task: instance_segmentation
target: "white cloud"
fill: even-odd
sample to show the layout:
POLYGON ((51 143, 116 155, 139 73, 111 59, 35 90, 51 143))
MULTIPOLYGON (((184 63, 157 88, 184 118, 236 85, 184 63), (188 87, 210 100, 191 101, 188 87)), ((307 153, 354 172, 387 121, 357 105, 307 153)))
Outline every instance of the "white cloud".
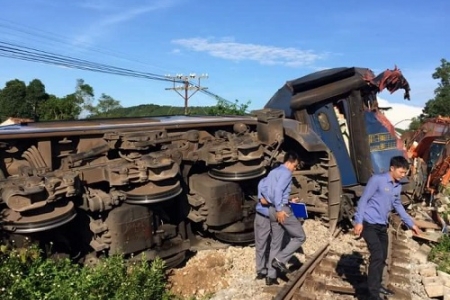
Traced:
POLYGON ((235 42, 233 38, 227 37, 217 41, 205 38, 192 38, 172 40, 172 43, 183 47, 189 50, 199 52, 205 52, 212 56, 233 61, 242 61, 247 60, 256 61, 261 64, 266 65, 282 65, 290 67, 299 67, 313 64, 317 61, 325 58, 327 54, 319 54, 312 50, 303 50, 290 47, 284 48, 272 46, 240 43, 235 42))
POLYGON ((419 116, 422 112, 423 107, 414 106, 406 104, 409 102, 401 103, 397 103, 389 102, 386 100, 378 97, 378 103, 379 107, 392 107, 392 109, 385 111, 385 115, 389 120, 396 128, 407 129, 410 123, 411 118, 419 116))
POLYGON ((85 2, 84 6, 93 9, 102 10, 113 9, 119 11, 115 13, 109 14, 93 24, 86 30, 86 33, 80 35, 74 39, 73 44, 75 45, 88 44, 92 42, 92 40, 103 35, 108 32, 109 29, 115 25, 129 21, 147 13, 168 8, 174 5, 177 0, 166 0, 152 1, 152 4, 148 4, 141 6, 124 9, 112 3, 109 5, 102 1, 94 1, 90 0, 90 1, 85 2))

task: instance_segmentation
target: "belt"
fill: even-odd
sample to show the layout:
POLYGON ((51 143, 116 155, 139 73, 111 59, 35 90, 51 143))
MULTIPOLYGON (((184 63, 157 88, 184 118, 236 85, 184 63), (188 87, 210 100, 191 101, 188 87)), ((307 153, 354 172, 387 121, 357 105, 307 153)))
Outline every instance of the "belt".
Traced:
MULTIPOLYGON (((289 203, 283 203, 281 204, 282 208, 284 206, 289 207, 292 205, 289 203)), ((274 207, 276 206, 272 203, 269 203, 269 206, 274 207)))
POLYGON ((368 221, 363 221, 363 225, 365 224, 370 226, 383 227, 381 228, 388 227, 389 224, 372 223, 366 222, 368 221))
POLYGON ((265 218, 269 219, 269 217, 259 212, 256 212, 257 214, 265 218))

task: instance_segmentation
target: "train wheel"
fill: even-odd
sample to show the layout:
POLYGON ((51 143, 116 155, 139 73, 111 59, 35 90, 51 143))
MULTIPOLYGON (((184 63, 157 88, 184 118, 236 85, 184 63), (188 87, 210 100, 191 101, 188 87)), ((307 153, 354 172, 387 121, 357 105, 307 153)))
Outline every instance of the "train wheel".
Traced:
POLYGON ((217 232, 214 234, 217 239, 224 242, 231 243, 242 244, 249 243, 253 243, 254 241, 254 231, 252 230, 253 231, 243 232, 230 233, 228 232, 217 232))
POLYGON ((20 213, 14 211, 10 209, 6 209, 2 212, 3 216, 3 221, 2 228, 3 230, 21 234, 27 234, 45 231, 59 227, 71 221, 76 217, 76 213, 73 202, 69 201, 59 201, 34 210, 20 213))
POLYGON ((221 168, 213 168, 208 172, 209 176, 215 179, 221 180, 232 181, 239 181, 252 179, 257 178, 262 176, 267 172, 264 166, 257 165, 255 166, 247 166, 241 163, 238 163, 221 168))
POLYGON ((180 183, 178 180, 165 185, 163 184, 156 184, 152 182, 145 184, 127 191, 125 191, 126 197, 125 202, 132 204, 148 204, 157 203, 169 200, 177 196, 182 192, 182 188, 180 183))
POLYGON ((182 252, 176 254, 172 256, 164 258, 163 259, 167 268, 174 268, 180 265, 186 258, 186 251, 182 251, 182 252))

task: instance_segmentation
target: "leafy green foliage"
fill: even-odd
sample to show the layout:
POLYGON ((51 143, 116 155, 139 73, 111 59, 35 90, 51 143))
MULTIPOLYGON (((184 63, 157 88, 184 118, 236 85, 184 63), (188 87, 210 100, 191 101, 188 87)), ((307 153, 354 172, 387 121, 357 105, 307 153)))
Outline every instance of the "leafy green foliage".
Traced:
POLYGON ((22 81, 16 79, 7 82, 5 86, 1 91, 0 96, 0 116, 3 120, 11 116, 14 117, 28 117, 31 113, 31 107, 28 112, 27 109, 25 100, 26 96, 26 84, 22 81))
POLYGON ((91 106, 94 100, 94 91, 93 87, 88 84, 85 83, 83 79, 77 79, 77 82, 74 97, 75 95, 76 103, 80 105, 84 108, 84 107, 91 106))
MULTIPOLYGON (((148 104, 142 105, 128 107, 119 107, 107 110, 107 113, 90 114, 90 118, 109 117, 132 117, 155 116, 184 115, 184 107, 177 107, 164 105, 148 104)), ((250 101, 245 104, 240 104, 238 100, 233 103, 226 102, 222 100, 219 100, 216 106, 205 107, 193 106, 189 107, 189 115, 244 115, 249 105, 250 101)))
POLYGON ((27 117, 35 119, 37 117, 38 109, 49 97, 49 96, 46 92, 44 84, 38 79, 35 79, 30 82, 26 88, 25 105, 27 109, 26 110, 27 117))
MULTIPOLYGON (((93 114, 88 117, 92 118, 111 117, 115 118, 124 117, 133 117, 156 116, 183 115, 184 113, 184 107, 175 107, 166 105, 146 104, 136 106, 128 107, 118 107, 114 109, 108 110, 106 115, 101 113, 97 114, 93 114)), ((192 115, 203 114, 207 114, 208 107, 189 107, 189 113, 192 115)))
MULTIPOLYGON (((61 97, 49 94, 45 90, 44 84, 39 79, 34 79, 27 85, 22 81, 16 79, 7 82, 3 90, 0 90, 0 122, 10 117, 32 118, 36 120, 46 121, 55 120, 73 120, 78 119, 83 112, 87 112, 87 118, 110 118, 131 117, 154 116, 184 115, 184 107, 176 107, 165 105, 159 105, 151 104, 134 106, 125 108, 121 106, 120 101, 104 93, 95 101, 94 88, 88 84, 82 79, 77 79, 74 93, 61 97)), ((216 106, 202 107, 189 107, 189 115, 244 115, 249 107, 250 101, 241 105, 237 99, 233 104, 223 99, 219 98, 216 106)))
POLYGON ((432 75, 433 79, 437 79, 441 81, 438 84, 438 86, 435 90, 435 97, 426 102, 423 113, 420 117, 421 120, 428 118, 440 116, 450 116, 450 62, 444 59, 441 59, 441 66, 437 67, 435 71, 432 75))
POLYGON ((244 115, 246 112, 250 104, 250 101, 246 101, 248 102, 244 104, 239 104, 239 101, 237 100, 236 99, 234 103, 230 103, 223 100, 218 100, 218 101, 217 105, 210 108, 209 107, 208 114, 211 115, 244 115))
POLYGON ((85 108, 90 114, 89 116, 90 118, 94 117, 98 118, 103 117, 110 117, 112 112, 122 107, 120 104, 120 101, 116 100, 110 96, 103 93, 102 93, 101 97, 98 99, 98 103, 96 106, 92 105, 86 105, 85 108))
POLYGON ((70 120, 77 119, 82 110, 80 105, 74 94, 70 94, 62 98, 59 98, 53 95, 50 95, 48 100, 43 103, 38 110, 39 120, 43 121, 56 120, 70 120))
POLYGON ((450 251, 450 236, 448 235, 443 235, 436 246, 432 248, 431 253, 430 251, 429 258, 430 260, 438 265, 438 269, 444 272, 449 273, 450 273, 450 257, 448 254, 450 251))
POLYGON ((4 246, 0 246, 0 299, 53 299, 63 300, 94 299, 98 300, 107 299, 128 299, 132 300, 143 299, 169 299, 169 295, 165 293, 165 285, 164 264, 162 260, 157 259, 150 264, 143 258, 139 261, 127 264, 121 256, 114 256, 104 259, 96 267, 81 267, 72 263, 67 259, 54 260, 41 258, 38 248, 34 246, 24 249, 8 249, 4 246))
POLYGON ((409 130, 415 130, 419 129, 421 125, 421 121, 419 117, 414 117, 411 119, 411 123, 409 125, 409 130))

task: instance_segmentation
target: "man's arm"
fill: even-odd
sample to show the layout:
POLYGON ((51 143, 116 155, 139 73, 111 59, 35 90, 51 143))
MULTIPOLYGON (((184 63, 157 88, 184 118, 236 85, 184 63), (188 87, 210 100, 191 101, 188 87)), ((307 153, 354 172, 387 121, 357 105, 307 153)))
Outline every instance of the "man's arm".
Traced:
POLYGON ((259 181, 257 191, 258 189, 258 199, 260 199, 264 197, 263 194, 263 189, 265 185, 265 182, 267 177, 264 178, 259 181))
POLYGON ((400 197, 395 197, 393 203, 394 208, 399 215, 402 220, 410 229, 414 227, 415 224, 412 218, 405 210, 400 200, 400 197))
POLYGON ((270 204, 270 200, 267 197, 268 192, 267 183, 267 177, 266 177, 261 180, 260 181, 258 185, 258 199, 261 204, 265 206, 269 205, 270 204))
POLYGON ((363 220, 364 213, 367 205, 368 200, 374 195, 378 188, 378 181, 376 177, 372 176, 369 180, 365 188, 363 193, 358 202, 357 208, 357 212, 355 214, 355 223, 358 224, 362 224, 363 220))
POLYGON ((286 188, 291 182, 291 178, 292 176, 290 172, 286 170, 287 171, 281 172, 280 173, 279 179, 278 177, 274 189, 274 199, 270 199, 275 207, 276 211, 278 212, 282 210, 283 196, 284 191, 286 188))

